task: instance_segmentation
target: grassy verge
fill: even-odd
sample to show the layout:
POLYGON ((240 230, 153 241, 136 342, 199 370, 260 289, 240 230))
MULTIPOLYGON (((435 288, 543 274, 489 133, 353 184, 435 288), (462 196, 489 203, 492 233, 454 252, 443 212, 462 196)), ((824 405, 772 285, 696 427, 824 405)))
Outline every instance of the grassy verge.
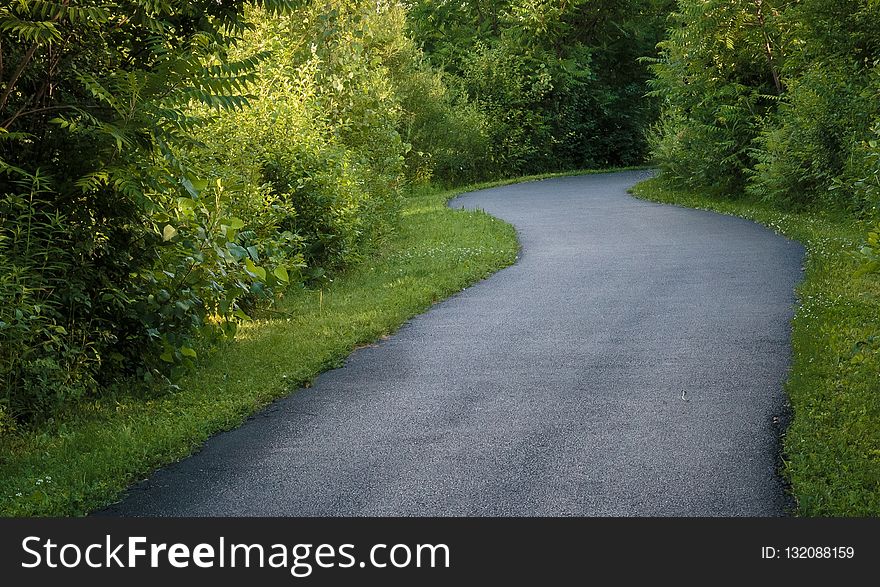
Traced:
POLYGON ((236 341, 218 350, 193 374, 180 382, 180 392, 154 398, 120 397, 80 405, 41 427, 0 436, 0 514, 7 516, 80 515, 113 501, 125 488, 158 467, 188 455, 213 433, 232 428, 261 407, 309 382, 319 373, 340 364, 353 349, 390 333, 415 314, 514 261, 518 247, 513 227, 484 213, 451 210, 444 205, 453 192, 424 191, 407 199, 400 229, 373 259, 341 276, 321 292, 304 290, 288 296, 268 317, 243 325, 236 341))
POLYGON ((765 203, 745 200, 717 200, 698 193, 667 188, 658 178, 636 186, 633 194, 649 200, 716 211, 755 220, 805 245, 807 252, 805 279, 798 290, 799 306, 792 326, 793 363, 786 389, 795 415, 784 442, 785 471, 802 516, 880 516, 880 356, 875 352, 855 352, 857 345, 873 334, 880 334, 880 282, 874 277, 854 277, 860 261, 854 256, 868 229, 849 219, 810 213, 797 214, 782 212, 765 203))

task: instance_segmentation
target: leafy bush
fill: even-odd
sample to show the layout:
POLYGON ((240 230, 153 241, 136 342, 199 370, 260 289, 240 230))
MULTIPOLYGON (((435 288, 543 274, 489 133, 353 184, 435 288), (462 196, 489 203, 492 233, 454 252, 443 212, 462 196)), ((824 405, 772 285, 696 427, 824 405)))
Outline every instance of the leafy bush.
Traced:
POLYGON ((370 253, 395 227, 405 186, 433 180, 451 184, 499 175, 591 165, 636 163, 646 150, 642 128, 653 112, 653 102, 640 99, 647 71, 633 57, 652 50, 668 0, 550 2, 545 0, 376 2, 369 0, 196 0, 73 0, 63 3, 23 0, 0 6, 0 379, 0 431, 48 416, 75 400, 100 396, 109 388, 166 389, 211 345, 235 335, 238 324, 292 287, 317 284, 370 253))
POLYGON ((407 175, 412 183, 421 183, 435 179, 446 185, 456 185, 473 182, 492 175, 490 120, 488 114, 477 105, 467 100, 465 93, 455 85, 459 80, 444 81, 443 77, 424 62, 419 68, 409 72, 397 81, 396 85, 402 108, 402 136, 411 147, 406 154, 407 175))
POLYGON ((400 110, 399 130, 403 139, 408 146, 405 150, 405 169, 408 182, 417 184, 435 180, 448 185, 476 181, 491 174, 489 124, 489 117, 483 109, 468 100, 459 78, 443 74, 432 67, 421 51, 407 38, 407 44, 386 60, 400 110))
POLYGON ((804 0, 793 3, 776 1, 680 0, 666 39, 660 45, 662 56, 651 65, 656 78, 650 82, 653 95, 662 100, 661 117, 651 136, 652 153, 669 178, 693 188, 711 188, 735 196, 747 191, 785 207, 835 209, 861 213, 873 207, 872 197, 853 187, 871 172, 872 158, 865 146, 871 134, 871 126, 880 114, 880 71, 877 64, 880 57, 880 3, 864 0, 804 0))
MULTIPOLYGON (((194 102, 221 109, 245 106, 247 85, 253 82, 256 59, 230 61, 225 54, 232 38, 243 27, 239 2, 84 2, 59 4, 30 0, 0 6, 0 42, 5 66, 0 75, 0 200, 4 209, 2 228, 2 344, 0 371, 4 384, 0 401, 5 418, 31 419, 43 416, 72 399, 95 393, 124 377, 137 376, 147 381, 166 381, 193 361, 197 337, 231 335, 243 299, 267 293, 273 284, 284 282, 284 265, 263 267, 246 244, 246 221, 226 215, 224 184, 210 181, 187 157, 197 147, 192 130, 204 122, 189 110, 194 102)), ((271 9, 290 8, 287 3, 266 2, 271 9)))
POLYGON ((245 15, 239 2, 84 2, 72 7, 33 0, 0 7, 0 42, 6 67, 0 71, 0 182, 2 275, 0 377, 4 383, 0 404, 4 421, 39 419, 69 402, 131 377, 165 386, 193 364, 198 349, 235 334, 237 322, 293 284, 320 280, 359 258, 395 226, 406 175, 430 177, 435 160, 451 168, 466 142, 472 162, 486 143, 473 110, 456 111, 456 100, 407 36, 403 7, 358 0, 327 0, 307 3, 261 2, 245 15), (405 132, 421 142, 425 161, 407 168, 405 132), (454 141, 442 134, 439 127, 451 121, 461 128, 454 141), (432 104, 434 112, 420 113, 419 102, 432 104))
POLYGON ((462 77, 467 93, 486 114, 489 122, 487 131, 492 148, 490 152, 490 165, 492 169, 518 174, 540 167, 549 154, 551 139, 548 117, 537 107, 551 90, 552 80, 549 72, 538 64, 536 72, 531 58, 502 43, 491 46, 478 46, 463 64, 462 77))
POLYGON ((754 164, 753 142, 760 132, 766 116, 773 111, 782 88, 780 77, 780 54, 783 43, 777 17, 777 2, 755 2, 743 0, 681 0, 668 32, 668 38, 659 44, 661 56, 650 65, 655 77, 649 84, 654 96, 662 100, 662 117, 651 135, 651 145, 654 158, 669 178, 689 187, 712 188, 720 192, 735 193, 744 187, 748 169, 754 164))
MULTIPOLYGON (((855 182, 854 188, 856 195, 860 202, 876 216, 880 202, 880 118, 878 118, 873 129, 874 136, 863 144, 867 175, 855 182)), ((870 274, 880 274, 880 222, 868 234, 860 251, 863 262, 858 272, 859 275, 870 274)))
POLYGON ((69 274, 68 270, 75 262, 74 240, 68 220, 59 213, 48 213, 44 180, 38 176, 17 179, 21 193, 4 195, 0 201, 0 311, 0 380, 3 392, 0 396, 0 427, 6 427, 6 420, 41 413, 81 396, 94 385, 92 370, 99 365, 100 355, 94 351, 97 340, 113 335, 110 331, 89 332, 80 317, 88 312, 88 301, 82 294, 83 276, 69 274))
POLYGON ((452 87, 461 88, 470 103, 483 115, 488 143, 483 178, 504 174, 555 171, 565 169, 642 163, 647 151, 645 128, 656 116, 656 101, 644 97, 648 72, 636 57, 654 54, 670 2, 665 0, 591 1, 554 2, 545 0, 470 0, 454 3, 436 0, 411 1, 410 24, 431 62, 445 71, 452 87))
POLYGON ((873 136, 862 143, 859 158, 864 163, 862 175, 854 182, 854 188, 858 199, 862 204, 862 208, 876 215, 880 206, 880 117, 878 117, 873 126, 873 136))
POLYGON ((751 187, 752 191, 787 207, 813 207, 845 209, 855 212, 866 204, 851 186, 862 175, 868 162, 863 146, 871 135, 871 125, 880 114, 880 69, 871 72, 857 65, 844 62, 822 62, 813 65, 789 82, 785 100, 781 103, 773 124, 763 131, 758 144, 758 159, 751 187))
MULTIPOLYGON (((302 277, 308 281, 354 261, 395 225, 404 178, 404 154, 406 146, 399 132, 400 108, 386 61, 405 42, 400 16, 394 11, 369 11, 367 1, 319 1, 290 15, 274 16, 254 11, 249 16, 254 28, 245 35, 237 50, 239 59, 265 54, 258 68, 258 77, 247 110, 224 112, 198 132, 204 166, 235 183, 239 192, 234 205, 241 218, 255 213, 254 202, 260 202, 268 215, 262 222, 288 232, 299 248, 302 277)), ((264 229, 258 240, 269 238, 264 229)))

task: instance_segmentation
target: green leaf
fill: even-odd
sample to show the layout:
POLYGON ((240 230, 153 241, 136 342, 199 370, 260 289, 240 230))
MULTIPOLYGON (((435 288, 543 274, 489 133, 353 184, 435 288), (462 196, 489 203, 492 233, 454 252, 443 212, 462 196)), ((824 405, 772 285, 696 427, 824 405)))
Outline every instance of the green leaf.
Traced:
POLYGON ((273 274, 278 280, 284 283, 289 283, 289 277, 288 272, 286 268, 282 266, 279 266, 274 269, 273 274))
POLYGON ((197 355, 196 351, 189 347, 184 346, 179 349, 181 354, 182 355, 186 357, 196 358, 198 356, 197 355))
POLYGON ((170 225, 166 225, 163 230, 162 237, 163 235, 163 241, 169 241, 173 239, 178 233, 177 229, 170 225))
POLYGON ((251 259, 247 258, 245 262, 246 268, 247 271, 262 281, 265 281, 267 276, 266 271, 264 268, 255 265, 251 259))
POLYGON ((187 192, 191 194, 193 198, 198 198, 200 192, 206 188, 208 184, 208 180, 201 180, 191 176, 189 177, 185 177, 181 182, 187 192))
POLYGON ((224 336, 228 339, 232 340, 237 332, 238 326, 236 322, 232 321, 228 321, 223 324, 222 328, 224 336))
POLYGON ((247 257, 248 254, 246 249, 237 244, 230 242, 226 242, 226 248, 229 252, 235 259, 239 261, 247 257))
POLYGON ((231 228, 235 230, 239 230, 245 226, 245 222, 241 219, 234 217, 229 218, 225 218, 220 220, 221 226, 225 226, 231 228))
POLYGON ((190 198, 180 197, 178 200, 178 206, 181 210, 186 211, 194 209, 198 205, 194 200, 190 198))
POLYGON ((191 179, 191 182, 196 191, 200 192, 204 190, 209 184, 208 180, 195 179, 191 179))

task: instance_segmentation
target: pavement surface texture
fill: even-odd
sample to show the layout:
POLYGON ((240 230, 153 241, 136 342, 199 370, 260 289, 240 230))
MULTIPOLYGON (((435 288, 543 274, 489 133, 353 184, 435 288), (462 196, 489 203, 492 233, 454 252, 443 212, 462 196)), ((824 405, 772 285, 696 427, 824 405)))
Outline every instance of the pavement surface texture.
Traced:
POLYGON ((516 264, 414 317, 391 338, 353 353, 344 367, 322 374, 313 385, 273 404, 237 429, 211 438, 197 454, 160 470, 128 491, 123 500, 98 514, 132 516, 781 516, 789 505, 779 471, 779 436, 788 413, 783 387, 790 361, 790 323, 795 306, 794 289, 802 278, 803 247, 760 226, 740 218, 640 201, 626 191, 652 172, 633 171, 548 179, 465 194, 451 202, 452 207, 480 208, 515 225, 523 249, 516 264))

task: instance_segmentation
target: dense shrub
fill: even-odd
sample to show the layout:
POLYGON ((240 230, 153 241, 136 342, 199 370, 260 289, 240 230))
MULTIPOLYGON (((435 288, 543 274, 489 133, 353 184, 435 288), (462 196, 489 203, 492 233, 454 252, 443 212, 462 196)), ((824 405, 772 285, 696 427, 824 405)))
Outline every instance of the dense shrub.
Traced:
POLYGON ((410 184, 429 181, 452 184, 517 173, 639 162, 646 148, 642 129, 654 113, 654 102, 641 99, 647 72, 634 57, 652 52, 668 0, 550 2, 545 0, 390 1, 360 0, 199 0, 191 3, 174 0, 22 0, 0 6, 0 431, 50 415, 70 402, 99 396, 108 389, 168 389, 206 347, 235 335, 238 324, 292 287, 318 284, 368 254, 395 228, 401 198, 410 184))
POLYGON ((753 190, 786 206, 833 208, 859 213, 871 209, 877 202, 855 187, 871 167, 870 155, 865 147, 872 136, 871 127, 880 116, 880 27, 880 4, 866 0, 805 0, 787 7, 782 15, 791 47, 787 52, 784 73, 788 90, 777 115, 773 117, 759 144, 761 163, 756 170, 753 190))
MULTIPOLYGON (((203 122, 189 110, 197 102, 213 108, 234 108, 246 105, 246 86, 253 81, 255 60, 230 61, 225 52, 243 25, 240 2, 75 2, 59 4, 35 0, 4 4, 0 9, 0 40, 4 66, 0 72, 0 195, 4 212, 0 226, 3 267, 0 375, 4 384, 0 402, 7 417, 30 418, 44 415, 70 398, 93 394, 123 377, 136 376, 147 381, 167 380, 193 361, 195 339, 230 335, 242 299, 265 294, 273 283, 284 281, 284 265, 265 266, 247 246, 246 221, 228 215, 229 193, 222 183, 212 182, 186 156, 197 147, 192 130, 203 122)), ((291 7, 286 2, 266 2, 271 10, 291 7)))
POLYGON ((647 70, 636 58, 652 54, 663 29, 663 20, 671 2, 656 0, 550 2, 545 0, 470 0, 452 3, 441 0, 418 0, 411 2, 410 25, 432 63, 458 81, 450 85, 462 88, 470 102, 485 114, 488 145, 486 176, 641 163, 646 153, 645 128, 655 117, 655 101, 645 98, 647 70))
POLYGON ((473 182, 491 175, 491 140, 489 136, 490 117, 483 109, 468 100, 458 80, 445 77, 431 66, 419 51, 415 60, 400 60, 393 69, 395 89, 401 108, 400 132, 409 147, 405 155, 406 174, 411 183, 422 183, 434 180, 446 185, 473 182))
MULTIPOLYGON (((880 117, 878 117, 873 128, 873 136, 863 143, 860 150, 859 159, 863 161, 864 165, 862 173, 854 185, 856 196, 863 203, 863 207, 876 215, 880 210, 880 117)), ((877 98, 880 99, 879 92, 877 98)))
POLYGON ((680 0, 659 59, 651 65, 656 78, 650 82, 654 95, 663 102, 660 120, 652 134, 652 152, 668 179, 692 187, 713 189, 736 197, 746 191, 785 207, 835 209, 858 213, 873 210, 878 201, 863 187, 873 165, 869 144, 872 126, 880 115, 880 27, 880 4, 866 0, 805 0, 794 3, 776 1, 680 0))
POLYGON ((864 195, 853 189, 854 182, 863 177, 869 163, 864 146, 871 136, 871 125, 880 115, 880 102, 876 97, 880 92, 880 70, 872 74, 853 64, 844 62, 816 63, 788 82, 787 94, 778 111, 761 135, 756 152, 759 159, 750 188, 755 193, 787 207, 813 207, 846 209, 854 212, 865 207, 864 195))
POLYGON ((314 280, 356 259, 394 225, 404 174, 405 143, 399 132, 401 109, 385 61, 398 44, 410 47, 399 6, 381 10, 367 2, 317 2, 295 9, 292 3, 264 3, 270 11, 253 10, 246 28, 241 3, 87 3, 75 8, 34 1, 0 8, 4 65, 0 141, 0 253, 2 308, 0 312, 2 407, 4 421, 45 416, 68 401, 91 394, 131 376, 147 382, 167 383, 191 365, 200 346, 235 334, 236 322, 295 282, 314 280))
POLYGON ((662 115, 650 138, 654 159, 663 167, 667 177, 690 187, 708 187, 722 192, 735 193, 744 187, 748 169, 754 164, 753 141, 761 131, 763 122, 775 106, 782 89, 779 73, 780 35, 776 6, 779 2, 754 2, 750 0, 680 0, 666 39, 660 43, 661 55, 651 66, 655 77, 650 83, 652 94, 662 101, 662 115))
POLYGON ((266 53, 258 68, 258 75, 247 110, 223 112, 196 134, 205 147, 199 149, 204 165, 237 185, 236 212, 244 219, 263 209, 269 227, 286 231, 299 248, 302 264, 300 275, 308 280, 351 262, 394 225, 403 177, 404 143, 398 131, 399 109, 381 54, 390 42, 379 30, 386 23, 387 14, 365 11, 366 3, 316 2, 290 15, 272 16, 254 11, 250 16, 253 26, 239 45, 240 58, 266 53))
POLYGON ((101 358, 96 348, 114 334, 105 326, 90 326, 80 318, 88 313, 88 300, 82 292, 86 283, 82 275, 71 274, 68 269, 76 264, 76 236, 71 222, 58 212, 51 213, 42 177, 17 178, 18 192, 5 194, 0 201, 0 301, 0 331, 3 343, 0 347, 0 384, 5 392, 0 400, 0 412, 9 416, 31 415, 51 409, 82 395, 94 386, 92 371, 101 358))

